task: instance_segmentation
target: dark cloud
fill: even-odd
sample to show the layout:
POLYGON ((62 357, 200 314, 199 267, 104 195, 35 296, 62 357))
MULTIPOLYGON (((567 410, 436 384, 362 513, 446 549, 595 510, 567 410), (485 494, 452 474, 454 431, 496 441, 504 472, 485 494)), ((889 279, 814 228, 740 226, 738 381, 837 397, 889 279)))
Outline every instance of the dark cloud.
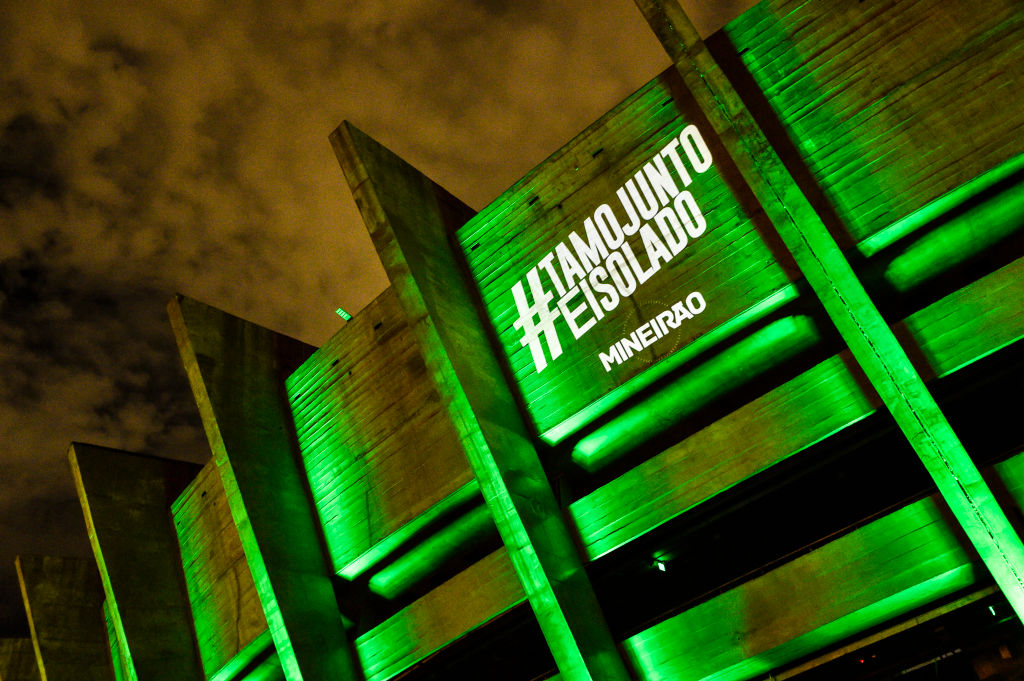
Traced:
POLYGON ((57 200, 66 188, 66 182, 57 165, 57 146, 53 130, 39 122, 31 112, 24 112, 16 115, 5 125, 0 133, 0 205, 9 208, 36 193, 41 193, 46 199, 57 200))
MULTIPOLYGON (((5 294, 0 314, 0 373, 6 378, 0 387, 0 403, 7 407, 0 417, 0 425, 6 426, 27 416, 38 417, 50 424, 70 421, 93 437, 107 440, 98 444, 170 454, 178 458, 205 458, 199 437, 191 437, 192 452, 167 451, 182 443, 179 436, 162 443, 160 437, 183 422, 194 432, 198 424, 169 329, 163 317, 164 291, 149 289, 107 288, 107 282, 76 271, 52 268, 39 252, 30 252, 0 261, 0 290, 5 294)), ((26 459, 20 451, 5 452, 4 463, 10 470, 26 459)), ((22 437, 15 429, 4 445, 22 437)), ((35 467, 36 455, 27 458, 35 467)))
POLYGON ((139 68, 145 66, 148 60, 146 51, 141 50, 127 44, 116 35, 106 35, 97 38, 89 43, 89 49, 98 53, 109 53, 112 57, 110 67, 115 71, 123 67, 139 68))

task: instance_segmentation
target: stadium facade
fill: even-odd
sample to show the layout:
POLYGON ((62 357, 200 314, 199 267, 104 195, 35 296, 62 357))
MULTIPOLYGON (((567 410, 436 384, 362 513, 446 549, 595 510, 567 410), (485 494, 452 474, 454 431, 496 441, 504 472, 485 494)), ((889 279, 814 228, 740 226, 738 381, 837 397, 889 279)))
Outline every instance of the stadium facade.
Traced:
POLYGON ((268 681, 479 679, 646 680, 751 679, 1024 678, 1023 401, 1024 335, 1024 10, 1018 2, 766 0, 702 41, 674 0, 636 0, 674 63, 477 213, 354 126, 342 124, 330 138, 391 284, 319 350, 181 296, 168 309, 213 455, 203 467, 75 443, 69 454, 96 561, 22 557, 18 565, 33 640, 0 645, 1 678, 268 681))

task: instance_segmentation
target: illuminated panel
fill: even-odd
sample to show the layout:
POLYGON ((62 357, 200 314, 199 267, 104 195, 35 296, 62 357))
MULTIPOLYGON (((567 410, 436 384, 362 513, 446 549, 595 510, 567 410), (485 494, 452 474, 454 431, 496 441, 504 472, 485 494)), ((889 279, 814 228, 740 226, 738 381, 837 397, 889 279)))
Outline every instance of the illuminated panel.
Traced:
POLYGON ((496 534, 494 522, 486 505, 482 504, 473 508, 419 543, 401 557, 374 574, 369 581, 369 586, 372 591, 385 598, 394 598, 435 571, 440 561, 459 547, 467 546, 471 538, 479 537, 486 534, 496 534))
MULTIPOLYGON (((1019 566, 1024 565, 1024 545, 888 327, 806 197, 802 193, 744 106, 740 103, 731 83, 710 57, 693 28, 674 0, 660 4, 643 3, 647 18, 699 97, 702 109, 714 119, 717 130, 735 129, 739 136, 726 136, 730 151, 749 182, 845 341, 932 477, 956 517, 1018 613, 1024 613, 1024 583, 1019 566)), ((817 9, 829 11, 823 3, 817 9)))
POLYGON ((637 443, 662 431, 699 409, 703 404, 719 397, 751 376, 761 373, 812 348, 822 338, 816 325, 808 316, 800 315, 780 318, 739 341, 670 382, 653 396, 629 408, 580 440, 573 450, 572 458, 586 470, 593 471, 635 447, 637 443))
MULTIPOLYGON (((982 252, 991 252, 1000 241, 1024 229, 1024 153, 939 198, 858 245, 858 250, 871 258, 865 271, 866 277, 876 282, 883 280, 899 293, 908 292, 982 252)), ((645 437, 676 422, 742 380, 807 349, 818 337, 817 332, 780 319, 700 363, 691 371, 670 381, 659 393, 642 400, 580 440, 573 452, 573 460, 590 471, 627 450, 645 437)), ((963 295, 953 296, 942 306, 942 315, 970 327, 1003 311, 998 306, 991 310, 972 305, 950 316, 949 312, 959 308, 963 295)), ((741 314, 689 346, 693 348, 711 343, 719 333, 744 321, 741 314)), ((658 366, 670 366, 689 353, 683 350, 658 366)), ((792 285, 776 294, 779 298, 795 299, 792 285)), ((1009 323, 1013 320, 998 320, 989 324, 1009 323)), ((658 373, 657 368, 647 372, 646 376, 658 373)))
MULTIPOLYGON (((938 226, 921 235, 910 244, 899 243, 892 250, 898 252, 887 262, 884 275, 887 282, 900 291, 905 291, 963 263, 974 256, 994 248, 1003 240, 1024 229, 1024 154, 1021 154, 964 186, 951 192, 897 223, 891 227, 899 230, 905 222, 916 222, 918 212, 931 216, 933 206, 946 209, 945 213, 934 218, 938 226), (974 196, 960 196, 973 189, 978 193, 974 196)), ((861 243, 861 251, 870 251, 874 245, 861 243)), ((884 237, 889 229, 875 235, 884 237)))
MULTIPOLYGON (((828 359, 637 466, 571 505, 569 510, 587 557, 593 561, 725 490, 872 414, 882 403, 846 352, 828 359)), ((908 317, 894 329, 899 336, 911 338, 923 360, 917 368, 928 379, 946 376, 1024 338, 1024 308, 999 302, 1024 300, 1024 259, 1020 259, 908 317)))
POLYGON ((178 536, 186 585, 191 604, 197 642, 206 676, 211 677, 268 628, 255 587, 215 464, 211 461, 173 504, 171 510, 174 526, 178 536))
POLYGON ((391 548, 446 508, 479 494, 457 435, 391 287, 358 314, 285 381, 302 458, 335 573, 352 579, 391 548))
MULTIPOLYGON (((972 217, 973 210, 961 210, 965 205, 980 204, 983 211, 993 210, 991 215, 985 214, 979 219, 994 218, 994 224, 990 224, 981 234, 975 233, 970 241, 960 240, 961 246, 973 250, 981 250, 989 245, 1010 231, 1020 220, 1013 217, 1013 212, 1020 216, 1021 175, 1024 171, 1024 153, 1017 155, 994 168, 947 192, 940 197, 860 242, 857 246, 862 255, 869 258, 904 239, 930 224, 951 222, 957 223, 972 217), (989 236, 988 231, 993 231, 995 235, 989 236)), ((943 260, 948 263, 957 261, 950 252, 943 260)), ((947 231, 943 228, 935 231, 939 233, 947 231)))
POLYGON ((216 673, 209 677, 209 681, 262 681, 279 680, 283 681, 285 677, 276 652, 270 631, 266 630, 241 649, 230 661, 219 669, 216 673))
MULTIPOLYGON (((758 677, 826 647, 923 606, 984 579, 976 556, 963 544, 936 495, 907 506, 633 636, 623 643, 637 676, 644 681, 664 680, 685 681, 713 678, 719 681, 734 681, 758 677)), ((1018 507, 1024 499, 1024 455, 1018 455, 994 467, 1018 507)))
POLYGON ((387 681, 473 630, 525 601, 526 596, 513 568, 507 552, 503 547, 469 567, 373 629, 357 638, 356 646, 366 681, 387 681))
POLYGON ((451 247, 451 228, 464 223, 473 213, 461 202, 346 122, 330 138, 404 308, 408 313, 420 344, 462 441, 484 497, 555 662, 572 679, 627 679, 625 667, 615 649, 578 554, 516 405, 479 322, 478 311, 451 247))
POLYGON ((933 199, 1024 151, 1024 43, 1021 39, 1024 17, 1013 0, 992 0, 980 12, 977 3, 934 0, 874 5, 853 5, 841 12, 830 4, 789 0, 768 0, 750 9, 724 29, 809 169, 856 241, 867 238, 933 199))
POLYGON ((624 648, 639 679, 686 681, 709 678, 722 681, 752 678, 975 583, 979 573, 971 562, 971 554, 958 540, 935 500, 931 497, 893 513, 625 640, 624 648))
POLYGON ((325 678, 354 679, 357 675, 339 614, 317 519, 309 498, 308 483, 298 465, 293 426, 284 392, 284 379, 312 354, 314 348, 179 295, 168 306, 171 323, 204 425, 228 503, 284 673, 290 681, 325 678))
POLYGON ((604 410, 625 399, 636 387, 617 388, 742 312, 758 308, 791 281, 774 256, 775 246, 765 241, 764 223, 751 218, 750 200, 733 196, 742 184, 713 133, 685 91, 674 69, 654 79, 525 177, 458 231, 457 236, 534 424, 549 441, 558 441, 572 428, 559 427, 601 397, 604 410))

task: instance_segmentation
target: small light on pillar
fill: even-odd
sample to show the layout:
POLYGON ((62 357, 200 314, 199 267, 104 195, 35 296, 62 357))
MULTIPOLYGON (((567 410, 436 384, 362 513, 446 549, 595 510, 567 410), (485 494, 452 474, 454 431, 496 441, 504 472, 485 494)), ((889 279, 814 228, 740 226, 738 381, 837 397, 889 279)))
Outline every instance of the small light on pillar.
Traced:
POLYGON ((335 312, 344 320, 347 321, 351 320, 351 314, 350 314, 342 308, 338 307, 335 312))
POLYGON ((659 559, 655 559, 655 563, 654 564, 658 571, 663 572, 667 572, 667 566, 664 561, 659 559))

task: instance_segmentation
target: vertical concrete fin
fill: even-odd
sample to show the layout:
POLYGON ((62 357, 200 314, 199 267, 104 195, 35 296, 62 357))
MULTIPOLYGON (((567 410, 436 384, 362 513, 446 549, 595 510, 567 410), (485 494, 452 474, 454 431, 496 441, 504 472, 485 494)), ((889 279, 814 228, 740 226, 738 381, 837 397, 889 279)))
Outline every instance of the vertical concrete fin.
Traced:
POLYGON ((110 664, 107 633, 102 611, 103 591, 93 562, 87 559, 65 557, 17 556, 16 568, 42 681, 114 681, 110 664))
POLYGON ((451 235, 473 215, 473 211, 394 154, 346 122, 331 135, 331 141, 378 252, 407 315, 454 424, 458 424, 463 446, 563 679, 613 681, 628 678, 625 666, 610 634, 592 588, 531 439, 496 358, 451 235))
POLYGON ((749 110, 701 40, 676 0, 635 0, 637 4, 751 188, 842 337, 932 477, 942 495, 1020 618, 1024 619, 1024 545, 920 377, 823 222, 784 165, 749 110))
POLYGON ((349 680, 361 677, 338 610, 318 523, 298 461, 294 431, 282 381, 314 351, 313 347, 179 295, 168 306, 171 322, 228 500, 286 678, 290 681, 349 680))
POLYGON ((68 450, 69 461, 121 654, 130 678, 142 681, 200 681, 204 679, 199 660, 175 537, 170 521, 170 504, 202 468, 195 464, 142 455, 74 442, 68 450))

